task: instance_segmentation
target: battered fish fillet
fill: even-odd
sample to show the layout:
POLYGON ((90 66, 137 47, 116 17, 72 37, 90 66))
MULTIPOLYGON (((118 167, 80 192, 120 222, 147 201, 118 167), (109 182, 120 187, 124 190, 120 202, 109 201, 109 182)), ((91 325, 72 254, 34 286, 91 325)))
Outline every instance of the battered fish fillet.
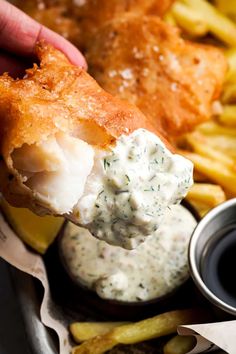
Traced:
POLYGON ((89 72, 105 90, 118 97, 138 106, 162 134, 169 138, 183 133, 193 129, 195 125, 209 118, 212 112, 212 104, 219 96, 227 67, 225 58, 221 50, 211 46, 193 43, 186 41, 180 37, 179 31, 156 17, 126 15, 119 19, 114 20, 104 25, 90 41, 86 57, 89 64, 89 72))
MULTIPOLYGON (((8 173, 1 181, 1 188, 4 195, 12 205, 29 207, 38 212, 38 201, 32 197, 32 191, 27 187, 32 173, 39 173, 45 170, 50 172, 56 170, 58 166, 63 165, 63 158, 53 152, 57 149, 54 138, 57 133, 61 140, 64 134, 68 134, 72 137, 78 138, 86 142, 82 148, 89 144, 104 147, 110 145, 122 134, 128 134, 141 127, 153 130, 144 115, 135 107, 120 101, 101 89, 97 84, 82 68, 71 65, 63 53, 42 42, 36 46, 36 54, 40 61, 40 68, 35 64, 32 69, 27 70, 26 75, 22 80, 14 80, 6 74, 0 77, 0 143, 1 153, 6 164, 5 168, 1 167, 1 174, 8 173), (21 175, 20 170, 26 171, 21 175)), ((59 208, 57 212, 62 213, 66 211, 59 208)))
POLYGON ((87 227, 94 235, 111 243, 130 248, 134 247, 153 231, 157 229, 168 206, 179 202, 186 194, 192 183, 192 166, 191 162, 169 150, 169 146, 138 108, 111 96, 102 89, 82 68, 73 66, 63 54, 49 45, 42 42, 35 49, 40 62, 40 68, 35 64, 32 69, 27 70, 24 78, 15 80, 5 74, 0 77, 0 189, 6 199, 13 205, 29 208, 39 214, 64 215, 77 224, 87 227), (131 242, 136 237, 139 242, 131 242))
POLYGON ((16 5, 32 17, 41 23, 62 35, 71 41, 81 49, 86 49, 88 39, 106 22, 114 18, 119 17, 128 12, 134 13, 142 16, 146 14, 156 15, 162 17, 174 1, 175 0, 39 0, 17 0, 16 5))

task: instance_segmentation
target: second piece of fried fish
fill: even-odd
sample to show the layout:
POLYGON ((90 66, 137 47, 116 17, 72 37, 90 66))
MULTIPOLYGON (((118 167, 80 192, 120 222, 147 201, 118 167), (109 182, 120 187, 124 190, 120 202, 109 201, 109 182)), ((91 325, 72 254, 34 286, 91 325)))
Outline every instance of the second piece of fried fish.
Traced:
POLYGON ((182 134, 194 128, 194 126, 211 117, 212 109, 212 103, 219 97, 226 72, 226 60, 221 50, 212 46, 193 43, 182 39, 177 28, 171 26, 154 16, 138 16, 129 14, 105 24, 91 40, 88 46, 87 57, 89 65, 89 70, 92 75, 105 90, 118 97, 138 106, 163 135, 169 138, 182 134))

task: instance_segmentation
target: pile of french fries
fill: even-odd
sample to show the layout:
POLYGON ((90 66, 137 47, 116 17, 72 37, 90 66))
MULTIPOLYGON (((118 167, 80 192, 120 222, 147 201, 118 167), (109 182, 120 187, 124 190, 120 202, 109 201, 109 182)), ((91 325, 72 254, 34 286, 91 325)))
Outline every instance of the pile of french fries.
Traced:
POLYGON ((228 70, 222 95, 220 101, 214 103, 212 120, 197 127, 193 133, 185 135, 176 143, 179 148, 179 152, 191 160, 194 164, 195 169, 194 176, 195 183, 187 197, 188 201, 195 207, 200 216, 204 216, 209 210, 229 198, 236 197, 236 0, 216 0, 212 1, 200 0, 178 0, 173 5, 171 9, 166 16, 166 21, 175 25, 181 28, 185 36, 193 40, 202 41, 212 43, 222 48, 228 61, 228 70))

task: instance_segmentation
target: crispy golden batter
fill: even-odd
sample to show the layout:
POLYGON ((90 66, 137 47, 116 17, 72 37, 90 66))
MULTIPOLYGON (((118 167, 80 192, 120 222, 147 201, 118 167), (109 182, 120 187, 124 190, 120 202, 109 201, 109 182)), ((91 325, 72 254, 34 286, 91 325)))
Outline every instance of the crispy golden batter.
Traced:
POLYGON ((17 7, 18 7, 25 12, 30 16, 40 23, 58 33, 76 45, 80 46, 82 36, 81 35, 81 31, 76 21, 73 17, 70 11, 70 1, 66 0, 17 0, 15 3, 17 7))
POLYGON ((212 102, 219 97, 226 69, 226 61, 222 52, 214 47, 188 42, 181 38, 177 29, 165 23, 156 17, 148 16, 142 16, 127 15, 119 19, 114 20, 103 26, 91 40, 87 54, 87 58, 89 65, 89 70, 92 75, 105 90, 120 98, 137 105, 143 112, 156 126, 159 130, 169 138, 193 129, 195 125, 209 118, 212 111, 212 102))
POLYGON ((113 97, 100 88, 93 78, 82 69, 71 64, 64 54, 42 41, 36 47, 36 54, 40 61, 40 68, 35 64, 33 68, 27 70, 27 75, 22 79, 14 80, 6 74, 0 77, 0 147, 5 157, 15 148, 20 146, 24 143, 30 144, 38 142, 47 136, 61 130, 71 133, 73 136, 81 138, 91 144, 98 145, 105 145, 111 142, 122 134, 127 134, 140 127, 151 129, 144 115, 134 106, 113 97))
MULTIPOLYGON (((79 138, 93 145, 106 146, 110 144, 122 134, 129 134, 134 130, 142 127, 153 131, 158 135, 157 131, 151 127, 149 123, 139 109, 108 94, 80 67, 73 66, 63 54, 51 46, 41 42, 36 48, 36 53, 40 61, 40 68, 35 64, 33 68, 28 70, 26 76, 20 80, 14 80, 6 74, 0 77, 0 153, 4 159, 0 168, 0 185, 4 195, 9 202, 16 205, 27 206, 34 201, 23 183, 22 176, 13 168, 12 155, 13 151, 25 144, 38 144, 60 132, 79 138), (16 197, 19 184, 25 191, 24 196, 19 196, 19 205, 16 197), (13 178, 14 174, 17 178, 13 178)), ((35 209, 33 204, 30 209, 35 209)))
POLYGON ((86 48, 87 40, 106 22, 116 17, 120 17, 125 13, 130 12, 142 15, 148 14, 160 16, 162 17, 174 1, 175 0, 17 0, 16 5, 32 17, 41 23, 62 35, 71 41, 81 49, 86 48))
POLYGON ((115 18, 120 18, 126 13, 133 13, 141 16, 149 14, 159 16, 163 16, 168 9, 175 0, 108 0, 86 0, 84 1, 78 0, 74 2, 78 6, 74 5, 74 12, 78 22, 79 26, 84 37, 84 42, 82 46, 86 48, 87 44, 87 40, 106 22, 115 18))

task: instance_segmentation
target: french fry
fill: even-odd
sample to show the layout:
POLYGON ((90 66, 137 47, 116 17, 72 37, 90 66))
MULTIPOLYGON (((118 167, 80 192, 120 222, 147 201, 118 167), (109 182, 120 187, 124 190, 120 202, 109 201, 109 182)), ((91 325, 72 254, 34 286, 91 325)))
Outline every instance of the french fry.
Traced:
POLYGON ((201 124, 196 128, 194 133, 187 134, 178 139, 177 146, 184 150, 183 154, 193 162, 195 166, 194 173, 194 180, 201 183, 195 183, 186 198, 195 208, 201 216, 205 215, 210 209, 229 198, 236 196, 236 22, 236 0, 216 0, 212 1, 200 0, 177 0, 170 10, 175 18, 178 25, 184 29, 189 35, 194 25, 194 20, 200 19, 212 34, 230 47, 224 52, 228 61, 229 67, 221 100, 223 102, 222 109, 214 112, 216 116, 214 120, 201 124))
POLYGON ((227 126, 231 126, 236 128, 236 105, 227 105, 223 106, 223 112, 217 119, 220 123, 225 125, 227 126))
POLYGON ((169 312, 135 323, 120 326, 115 328, 106 334, 98 336, 82 343, 82 344, 72 349, 72 354, 101 354, 111 349, 118 344, 132 344, 175 333, 179 325, 194 323, 205 320, 208 315, 204 312, 197 310, 178 310, 169 312))
POLYGON ((236 80, 232 80, 232 78, 227 84, 226 82, 222 96, 222 103, 225 104, 234 103, 236 100, 236 80))
POLYGON ((69 326, 70 334, 71 332, 73 338, 76 343, 80 343, 87 340, 97 336, 100 335, 107 333, 113 329, 114 328, 128 323, 126 322, 75 322, 77 323, 73 323, 69 326))
POLYGON ((233 157, 231 158, 236 159, 236 141, 235 137, 231 136, 223 135, 211 135, 208 140, 208 145, 214 148, 219 149, 223 152, 228 156, 233 157))
POLYGON ((211 208, 207 205, 206 204, 193 199, 190 199, 189 197, 188 201, 193 207, 196 211, 200 217, 201 219, 204 216, 209 212, 211 208))
POLYGON ((234 129, 227 127, 221 126, 218 124, 212 121, 201 124, 201 125, 198 126, 196 130, 203 133, 207 135, 223 135, 236 137, 236 129, 234 129))
POLYGON ((226 51, 225 52, 226 57, 228 62, 228 71, 226 77, 226 81, 234 80, 235 82, 236 76, 236 48, 231 48, 226 51))
POLYGON ((194 10, 201 17, 203 21, 206 21, 210 32, 214 34, 215 36, 226 44, 230 46, 236 46, 236 24, 231 20, 223 14, 215 7, 211 4, 205 0, 181 0, 180 2, 188 6, 194 10))
POLYGON ((203 135, 195 133, 194 133, 186 136, 187 141, 189 145, 191 145, 192 148, 194 152, 198 153, 198 154, 220 162, 229 168, 235 170, 235 167, 236 163, 234 159, 232 157, 228 156, 218 148, 214 148, 209 145, 208 144, 209 137, 207 140, 203 135))
POLYGON ((226 200, 226 196, 221 186, 213 184, 205 183, 195 183, 191 188, 188 193, 186 199, 190 201, 193 200, 203 203, 209 208, 212 208, 225 201, 226 200))
POLYGON ((208 182, 208 178, 201 173, 195 170, 193 172, 193 177, 194 181, 199 183, 208 182))
POLYGON ((208 31, 208 27, 207 22, 203 20, 201 16, 191 8, 181 3, 177 2, 171 7, 171 12, 178 25, 186 32, 191 36, 196 37, 200 37, 206 35, 208 31))
POLYGON ((173 26, 174 26, 178 25, 176 23, 176 21, 172 13, 170 12, 172 11, 168 11, 164 16, 163 19, 165 22, 173 26))
POLYGON ((219 161, 215 161, 209 158, 204 157, 195 153, 185 151, 181 150, 180 153, 181 154, 192 161, 194 164, 194 166, 199 172, 204 174, 214 182, 221 185, 224 189, 236 197, 236 174, 219 161))
POLYGON ((193 336, 181 336, 177 335, 168 341, 165 345, 163 349, 163 354, 185 354, 194 348, 196 341, 195 337, 193 336))
POLYGON ((219 11, 230 17, 234 20, 236 19, 236 0, 215 0, 214 2, 215 6, 219 9, 219 11))

